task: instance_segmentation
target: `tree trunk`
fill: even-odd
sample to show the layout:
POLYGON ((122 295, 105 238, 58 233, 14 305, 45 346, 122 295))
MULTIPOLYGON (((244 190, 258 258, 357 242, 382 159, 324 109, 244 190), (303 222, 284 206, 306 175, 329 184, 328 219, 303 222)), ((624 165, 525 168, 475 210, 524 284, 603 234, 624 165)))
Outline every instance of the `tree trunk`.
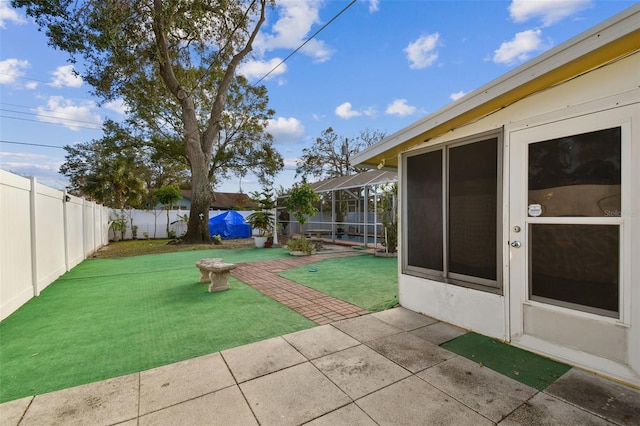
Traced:
POLYGON ((170 226, 169 222, 170 222, 169 206, 167 206, 166 209, 166 214, 167 218, 166 225, 166 230, 167 238, 170 238, 170 226))
MULTIPOLYGON (((190 215, 187 227, 187 231, 182 241, 188 244, 208 244, 212 242, 209 233, 208 221, 209 217, 209 210, 213 196, 208 176, 208 161, 197 161, 191 161, 192 183, 192 195, 190 215)), ((200 157, 205 157, 201 154, 200 157)))
MULTIPOLYGON (((207 126, 203 133, 200 132, 194 101, 186 88, 181 85, 174 72, 172 62, 172 58, 167 40, 168 27, 163 18, 162 1, 154 0, 154 9, 156 13, 153 22, 153 28, 160 55, 159 69, 160 75, 170 91, 180 103, 186 152, 191 167, 192 189, 191 211, 186 233, 183 240, 186 244, 203 243, 211 243, 208 226, 209 210, 211 202, 214 198, 208 175, 213 149, 213 143, 221 128, 220 122, 223 115, 228 90, 234 78, 236 68, 252 49, 252 45, 265 19, 266 0, 252 1, 250 7, 259 4, 260 13, 259 17, 250 33, 245 46, 235 53, 228 64, 221 82, 217 88, 217 93, 211 109, 207 126)), ((229 40, 236 39, 232 33, 229 40)))

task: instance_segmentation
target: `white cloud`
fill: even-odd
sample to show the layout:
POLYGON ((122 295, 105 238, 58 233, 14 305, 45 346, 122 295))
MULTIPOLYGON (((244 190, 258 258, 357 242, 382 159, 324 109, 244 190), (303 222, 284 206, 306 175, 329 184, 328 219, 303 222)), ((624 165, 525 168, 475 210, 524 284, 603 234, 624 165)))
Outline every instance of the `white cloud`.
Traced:
POLYGON ((43 154, 26 153, 6 152, 0 152, 0 158, 2 158, 2 164, 4 169, 8 170, 12 170, 23 175, 31 175, 24 172, 26 168, 57 172, 58 169, 61 162, 51 162, 51 157, 43 154))
POLYGON ((287 68, 285 63, 278 65, 282 60, 279 58, 273 58, 268 61, 262 61, 256 60, 243 63, 237 69, 237 73, 245 76, 250 81, 261 78, 271 71, 270 75, 264 79, 269 80, 286 72, 287 68), (277 65, 279 68, 274 69, 277 65))
POLYGON ((540 19, 543 26, 549 26, 565 18, 592 6, 593 2, 589 0, 513 0, 509 7, 510 16, 515 22, 520 23, 528 21, 532 19, 540 19))
POLYGON ((345 102, 334 109, 335 114, 339 117, 345 119, 349 119, 353 117, 364 116, 373 117, 377 116, 377 110, 373 107, 369 107, 364 109, 358 110, 354 110, 352 104, 349 102, 345 102))
POLYGON ((96 105, 92 101, 87 101, 79 105, 74 104, 73 101, 67 100, 60 96, 54 96, 49 98, 46 108, 38 107, 36 111, 39 120, 44 122, 63 125, 69 129, 76 131, 82 128, 91 128, 100 129, 102 121, 98 115, 92 112, 96 105))
POLYGON ((267 130, 274 138, 276 143, 292 143, 300 141, 304 134, 305 129, 302 123, 297 119, 293 117, 286 118, 284 117, 279 117, 276 119, 270 119, 268 122, 267 130))
POLYGON ((455 101, 463 97, 463 96, 467 94, 463 91, 458 91, 460 92, 453 93, 449 96, 451 100, 455 101))
POLYGON ((379 0, 368 0, 369 6, 369 12, 372 13, 379 11, 379 0))
POLYGON ((60 88, 63 87, 68 87, 77 88, 81 87, 83 82, 81 77, 74 73, 72 65, 65 65, 57 68, 53 73, 53 78, 50 84, 51 86, 60 88))
POLYGON ((406 99, 397 99, 387 106, 385 113, 390 115, 407 116, 412 114, 416 112, 417 107, 408 105, 406 99))
POLYGON ((421 36, 415 41, 410 43, 404 50, 410 63, 410 69, 423 69, 433 64, 438 59, 438 53, 436 49, 438 45, 439 37, 439 33, 433 33, 435 34, 421 36))
POLYGON ((59 150, 60 156, 30 153, 0 152, 0 161, 3 169, 22 176, 36 176, 39 183, 57 189, 63 189, 68 184, 63 176, 57 173, 63 162, 62 157, 63 150, 59 150))
POLYGON ((104 106, 105 108, 115 112, 122 115, 126 115, 126 114, 128 110, 127 106, 122 99, 118 99, 113 101, 105 103, 104 106))
POLYGON ((285 158, 283 159, 284 165, 284 169, 287 170, 296 170, 297 166, 297 163, 301 160, 298 158, 285 158))
MULTIPOLYGON (((316 0, 310 1, 297 1, 284 1, 277 3, 281 6, 278 19, 271 28, 271 33, 261 32, 257 38, 254 44, 255 49, 260 52, 269 51, 276 49, 294 49, 300 46, 308 37, 311 27, 315 24, 320 24, 319 11, 322 2, 316 0)), ((306 43, 300 52, 312 57, 318 62, 323 62, 329 59, 334 52, 322 41, 315 38, 306 43)))
POLYGON ((499 48, 494 51, 493 61, 496 63, 501 63, 509 65, 526 61, 534 52, 542 50, 546 48, 541 39, 541 30, 538 29, 534 30, 527 30, 516 34, 513 40, 507 42, 503 42, 499 48))
POLYGON ((29 63, 27 60, 21 60, 13 58, 0 61, 0 84, 13 84, 16 80, 24 75, 23 70, 31 65, 29 63))
POLYGON ((363 115, 367 116, 368 117, 376 117, 377 115, 377 110, 374 108, 376 107, 369 107, 361 111, 363 115))
POLYGON ((14 9, 9 6, 9 1, 0 1, 0 29, 6 29, 6 22, 11 22, 18 25, 26 24, 27 20, 14 9))
POLYGON ((361 112, 353 110, 352 108, 352 104, 350 102, 346 102, 336 107, 335 112, 335 114, 342 118, 347 119, 358 116, 360 116, 363 114, 361 112))

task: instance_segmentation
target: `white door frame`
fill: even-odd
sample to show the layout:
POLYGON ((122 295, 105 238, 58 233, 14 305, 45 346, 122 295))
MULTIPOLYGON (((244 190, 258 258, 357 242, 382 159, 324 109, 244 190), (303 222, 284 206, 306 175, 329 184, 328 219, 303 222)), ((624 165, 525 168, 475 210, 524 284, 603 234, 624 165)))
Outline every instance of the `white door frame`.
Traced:
MULTIPOLYGON (((635 365, 632 373, 622 365, 640 364, 632 358, 637 357, 640 350, 639 323, 632 330, 632 312, 631 307, 632 293, 631 226, 633 220, 631 191, 640 191, 638 183, 632 181, 632 157, 640 158, 638 140, 632 152, 632 119, 638 120, 638 104, 564 118, 560 120, 548 118, 542 122, 504 128, 507 147, 509 177, 508 196, 508 211, 509 277, 507 290, 509 317, 508 334, 513 344, 527 348, 598 371, 604 371, 624 378, 635 377, 632 381, 636 380, 640 365, 635 365), (557 223, 614 224, 620 226, 620 261, 619 318, 613 318, 529 300, 528 272, 529 223, 557 223), (528 191, 528 150, 529 144, 619 126, 622 130, 622 217, 574 218, 532 218, 527 215, 528 191), (562 332, 554 333, 550 323, 542 324, 541 318, 555 318, 556 328, 570 327, 602 339, 604 343, 615 342, 625 354, 614 361, 601 354, 590 354, 588 350, 577 350, 569 344, 563 345, 562 332), (514 241, 519 242, 520 247, 511 247, 514 241)), ((636 309, 640 309, 637 285, 634 289, 636 309)))

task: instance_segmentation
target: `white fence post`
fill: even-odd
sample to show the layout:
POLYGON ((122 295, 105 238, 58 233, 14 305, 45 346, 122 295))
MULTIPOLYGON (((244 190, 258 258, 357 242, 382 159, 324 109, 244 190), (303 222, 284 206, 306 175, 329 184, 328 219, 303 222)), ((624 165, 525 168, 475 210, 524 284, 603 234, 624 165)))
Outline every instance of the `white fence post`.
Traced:
POLYGON ((64 242, 65 264, 65 270, 68 272, 70 269, 70 254, 69 239, 68 232, 69 234, 68 213, 68 202, 71 200, 68 194, 66 188, 63 193, 63 216, 64 238, 64 242))
POLYGON ((30 215, 31 237, 31 264, 32 278, 33 296, 39 296, 38 282, 37 241, 38 228, 37 223, 37 181, 36 177, 31 177, 30 180, 31 184, 30 193, 30 215))

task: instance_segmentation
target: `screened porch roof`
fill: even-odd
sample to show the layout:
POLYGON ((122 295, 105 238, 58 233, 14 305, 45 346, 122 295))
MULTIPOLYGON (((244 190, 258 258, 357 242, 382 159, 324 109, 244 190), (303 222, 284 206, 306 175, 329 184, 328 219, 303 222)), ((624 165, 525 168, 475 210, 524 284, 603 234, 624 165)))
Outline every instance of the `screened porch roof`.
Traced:
POLYGON ((338 190, 356 188, 381 184, 388 182, 393 182, 397 181, 397 174, 395 171, 377 170, 372 170, 352 175, 333 178, 310 184, 316 192, 320 193, 338 190))

